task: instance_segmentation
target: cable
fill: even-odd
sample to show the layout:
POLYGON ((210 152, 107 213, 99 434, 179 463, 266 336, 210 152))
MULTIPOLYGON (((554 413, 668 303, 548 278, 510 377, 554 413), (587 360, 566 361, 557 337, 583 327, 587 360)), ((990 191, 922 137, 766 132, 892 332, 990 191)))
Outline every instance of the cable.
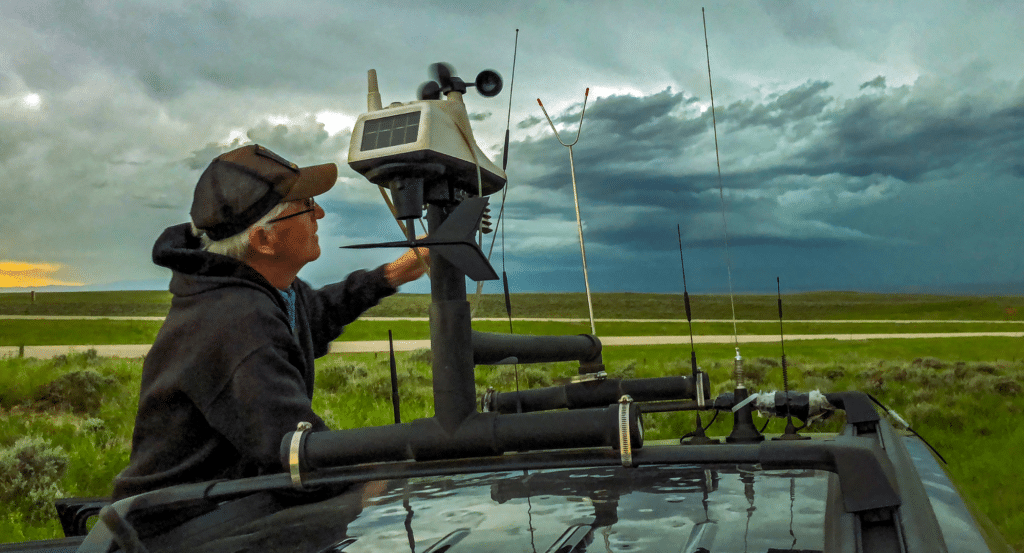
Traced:
POLYGON ((948 461, 922 436, 897 414, 888 408, 872 395, 868 393, 868 397, 876 404, 883 409, 885 413, 893 417, 902 423, 906 428, 909 431, 917 437, 937 456, 941 459, 943 463, 948 465, 948 461))

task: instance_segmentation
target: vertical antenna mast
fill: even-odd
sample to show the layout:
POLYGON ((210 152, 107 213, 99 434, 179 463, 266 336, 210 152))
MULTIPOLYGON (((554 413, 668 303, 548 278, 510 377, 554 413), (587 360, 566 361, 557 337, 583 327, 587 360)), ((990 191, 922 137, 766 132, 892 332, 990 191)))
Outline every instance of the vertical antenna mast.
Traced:
MULTIPOLYGON (((502 189, 502 198, 496 226, 500 226, 500 233, 502 237, 502 280, 504 284, 506 310, 509 320, 511 333, 511 311, 507 275, 505 271, 504 238, 504 226, 503 213, 508 189, 510 185, 507 178, 506 184, 502 189)), ((515 68, 517 55, 518 37, 519 29, 516 29, 512 70, 509 92, 508 112, 502 159, 502 170, 507 171, 510 136, 510 123, 514 85, 515 68)), ((489 262, 499 233, 495 231, 486 257, 489 262)), ((483 281, 478 281, 476 291, 477 301, 476 306, 480 305, 479 299, 483 288, 483 281)), ((472 314, 475 315, 476 310, 474 306, 472 314)))
MULTIPOLYGON (((509 332, 513 334, 510 296, 507 275, 505 269, 505 257, 504 240, 505 234, 504 230, 505 226, 502 218, 508 185, 503 188, 502 199, 502 205, 499 214, 500 232, 502 236, 502 278, 504 289, 504 295, 506 310, 509 322, 509 332)), ((514 88, 514 77, 516 60, 519 29, 516 29, 516 34, 509 97, 509 104, 503 154, 503 170, 507 170, 507 165, 509 148, 510 126, 510 121, 512 102, 512 92, 514 88)), ((517 379, 517 391, 518 389, 518 377, 517 379)), ((492 248, 494 243, 492 238, 492 248)))
POLYGON ((401 424, 400 404, 400 400, 397 377, 397 369, 392 331, 388 329, 389 345, 389 361, 391 380, 391 394, 393 406, 393 411, 395 424, 401 424))
POLYGON ((576 139, 571 143, 567 144, 561 141, 557 131, 539 98, 537 100, 558 141, 569 149, 571 176, 578 230, 584 274, 587 299, 590 317, 590 322, 592 334, 596 335, 596 332, 587 265, 578 198, 574 166, 573 147, 578 141, 580 136, 585 109, 589 92, 589 87, 585 92, 585 97, 581 114, 579 127, 576 139))
POLYGON ((710 63, 710 58, 704 10, 702 6, 702 19, 704 26, 704 32, 709 80, 709 89, 711 96, 711 109, 715 142, 716 160, 723 224, 723 230, 727 262, 728 277, 734 334, 735 351, 734 370, 735 385, 734 398, 735 404, 733 408, 734 424, 732 432, 725 440, 730 443, 748 443, 764 441, 764 437, 755 427, 752 420, 752 407, 750 403, 754 398, 748 394, 743 378, 742 359, 739 348, 731 270, 731 259, 729 253, 727 223, 718 146, 710 63))
POLYGON ((731 259, 729 253, 728 234, 721 171, 717 134, 717 127, 715 113, 710 61, 705 14, 702 6, 702 18, 704 29, 710 95, 717 168, 718 181, 722 211, 723 226, 727 263, 727 270, 734 331, 734 339, 736 351, 737 369, 737 385, 743 388, 741 360, 739 352, 738 338, 731 272, 731 259))
MULTIPOLYGON (((692 375, 696 393, 698 408, 702 410, 705 406, 703 380, 703 376, 699 370, 696 359, 693 338, 691 308, 687 289, 683 256, 680 227, 677 223, 677 234, 678 238, 684 291, 684 306, 689 328, 691 348, 691 363, 692 375)), ((706 436, 699 409, 696 414, 696 426, 688 442, 681 440, 681 443, 686 443, 692 445, 698 445, 720 442, 716 439, 711 439, 706 436)))
POLYGON ((792 419, 792 415, 790 409, 790 394, 788 378, 788 367, 784 347, 783 318, 782 311, 781 288, 779 276, 777 279, 777 298, 780 329, 781 360, 783 376, 786 407, 787 423, 784 434, 774 439, 779 440, 792 440, 809 439, 809 438, 798 434, 792 419))

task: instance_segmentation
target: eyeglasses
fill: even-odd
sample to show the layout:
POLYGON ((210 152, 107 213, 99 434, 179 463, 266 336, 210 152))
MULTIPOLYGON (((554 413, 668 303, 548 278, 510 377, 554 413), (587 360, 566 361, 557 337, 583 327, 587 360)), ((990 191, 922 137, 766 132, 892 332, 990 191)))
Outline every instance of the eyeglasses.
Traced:
POLYGON ((302 201, 306 209, 284 216, 275 218, 270 220, 265 224, 270 224, 309 213, 315 210, 317 205, 313 198, 307 198, 302 201))

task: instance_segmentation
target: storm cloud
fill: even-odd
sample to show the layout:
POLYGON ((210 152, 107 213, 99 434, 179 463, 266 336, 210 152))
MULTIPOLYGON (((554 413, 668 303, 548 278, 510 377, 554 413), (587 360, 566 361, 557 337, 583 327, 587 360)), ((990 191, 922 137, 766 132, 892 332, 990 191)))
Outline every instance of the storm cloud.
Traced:
MULTIPOLYGON (((558 143, 536 100, 541 97, 563 142, 575 140, 588 87, 580 140, 573 148, 579 201, 593 289, 678 292, 678 224, 694 291, 723 291, 729 265, 739 290, 764 291, 780 275, 784 289, 1024 291, 1019 210, 1024 188, 1024 57, 1016 37, 1024 19, 1018 3, 999 2, 969 8, 914 2, 882 9, 871 3, 828 5, 813 2, 723 3, 706 11, 716 107, 712 112, 700 5, 674 2, 480 3, 473 13, 442 3, 378 2, 372 9, 327 2, 142 1, 129 3, 44 0, 0 5, 0 272, 26 266, 47 267, 49 282, 161 286, 168 274, 150 263, 151 243, 164 227, 187 220, 194 182, 213 157, 243 144, 261 143, 298 164, 339 163, 339 182, 321 200, 329 215, 319 224, 324 256, 301 274, 315 284, 325 284, 354 269, 386 262, 398 251, 340 250, 342 245, 399 238, 376 188, 346 165, 351 126, 366 106, 367 69, 377 69, 384 104, 412 101, 432 62, 450 61, 468 82, 482 69, 496 69, 507 78, 501 96, 485 99, 471 90, 465 98, 477 140, 493 161, 501 158, 507 119, 511 137, 502 243, 513 290, 582 290, 581 263, 568 150, 558 143), (520 30, 514 89, 510 77, 516 28, 520 30)), ((490 199, 496 219, 501 198, 490 199)))

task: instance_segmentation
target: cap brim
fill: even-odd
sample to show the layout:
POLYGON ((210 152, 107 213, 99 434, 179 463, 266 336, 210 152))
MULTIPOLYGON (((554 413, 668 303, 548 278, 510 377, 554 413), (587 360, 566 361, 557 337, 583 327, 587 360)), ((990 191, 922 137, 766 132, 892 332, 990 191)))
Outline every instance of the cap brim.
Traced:
POLYGON ((304 167, 299 170, 299 175, 289 191, 281 201, 290 201, 314 197, 327 191, 333 187, 336 182, 338 173, 337 165, 333 163, 304 167))

